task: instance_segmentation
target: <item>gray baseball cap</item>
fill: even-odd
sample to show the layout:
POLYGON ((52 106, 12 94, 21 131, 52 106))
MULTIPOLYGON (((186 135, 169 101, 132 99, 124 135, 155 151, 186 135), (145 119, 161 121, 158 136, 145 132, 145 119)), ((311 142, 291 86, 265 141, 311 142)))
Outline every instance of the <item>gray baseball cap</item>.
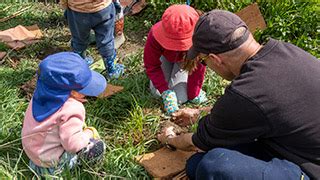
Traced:
POLYGON ((193 46, 188 50, 186 58, 187 60, 191 60, 197 57, 200 53, 207 54, 212 53, 217 54, 229 51, 238 47, 242 44, 248 39, 250 32, 245 22, 240 19, 237 15, 232 13, 228 11, 220 10, 213 10, 209 12, 202 15, 199 19, 195 27, 194 33, 192 38, 193 46), (246 30, 242 37, 232 41, 231 38, 234 31, 240 27, 245 27, 246 30))

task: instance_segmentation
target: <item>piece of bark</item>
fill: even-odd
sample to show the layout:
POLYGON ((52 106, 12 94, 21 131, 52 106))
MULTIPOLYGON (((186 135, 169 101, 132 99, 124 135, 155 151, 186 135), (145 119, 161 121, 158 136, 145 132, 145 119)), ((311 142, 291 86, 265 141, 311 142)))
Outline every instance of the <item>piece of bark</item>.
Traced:
POLYGON ((13 49, 18 50, 26 46, 27 45, 35 43, 39 41, 43 35, 37 25, 29 26, 25 27, 21 25, 17 25, 19 26, 2 31, 0 31, 0 40, 4 42, 6 45, 13 49))
POLYGON ((189 152, 178 150, 173 151, 169 149, 164 147, 154 152, 143 155, 137 156, 135 158, 146 170, 149 174, 155 178, 164 179, 171 179, 176 175, 183 171, 185 169, 186 161, 189 157, 193 155, 195 152, 189 152))
POLYGON ((125 88, 121 86, 117 86, 109 84, 108 84, 104 92, 97 97, 100 98, 105 98, 117 93, 123 90, 125 88))
POLYGON ((1 52, 0 50, 0 60, 1 60, 6 56, 6 52, 1 52))
POLYGON ((26 26, 26 29, 30 31, 34 36, 34 38, 38 39, 42 38, 43 35, 40 29, 37 24, 35 24, 31 26, 26 26))
POLYGON ((259 9, 259 7, 257 3, 254 3, 246 7, 238 12, 234 13, 237 15, 246 23, 249 28, 250 32, 253 33, 258 29, 263 30, 266 28, 266 24, 264 19, 259 9))

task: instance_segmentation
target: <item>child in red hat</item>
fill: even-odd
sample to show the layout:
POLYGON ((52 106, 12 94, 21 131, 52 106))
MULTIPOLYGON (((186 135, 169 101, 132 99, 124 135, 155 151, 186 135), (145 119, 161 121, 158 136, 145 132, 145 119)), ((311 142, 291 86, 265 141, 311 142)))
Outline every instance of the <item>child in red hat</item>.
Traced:
POLYGON ((79 159, 84 159, 86 163, 95 162, 102 159, 105 148, 104 142, 99 137, 97 130, 93 127, 86 127, 85 122, 85 109, 83 104, 85 96, 97 96, 105 90, 107 84, 106 79, 100 74, 91 70, 78 54, 70 52, 62 52, 48 56, 42 61, 39 66, 37 85, 31 101, 28 106, 23 123, 22 134, 22 142, 23 148, 30 160, 29 167, 36 173, 41 176, 50 175, 59 175, 63 170, 72 168, 79 163, 79 159))
POLYGON ((164 104, 164 108, 168 115, 179 109, 178 105, 186 102, 189 100, 194 103, 201 103, 207 100, 205 92, 201 89, 203 84, 206 67, 205 65, 199 63, 195 71, 190 74, 182 69, 185 53, 192 45, 192 35, 199 16, 195 9, 187 5, 172 5, 166 9, 162 17, 162 20, 155 24, 151 29, 148 35, 144 50, 144 63, 147 75, 150 80, 150 87, 151 91, 154 95, 162 97, 164 104))

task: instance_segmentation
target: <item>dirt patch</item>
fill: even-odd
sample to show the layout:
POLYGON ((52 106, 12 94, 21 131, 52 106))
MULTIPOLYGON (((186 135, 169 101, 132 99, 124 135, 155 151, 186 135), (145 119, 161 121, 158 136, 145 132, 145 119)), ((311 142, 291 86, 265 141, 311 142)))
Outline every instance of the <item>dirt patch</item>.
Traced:
POLYGON ((126 40, 123 45, 122 44, 118 50, 117 48, 117 55, 121 60, 125 58, 125 57, 131 55, 129 54, 134 54, 140 51, 144 48, 144 46, 142 42, 137 42, 131 41, 131 40, 127 38, 127 36, 126 35, 126 40))
POLYGON ((162 121, 160 124, 160 131, 164 128, 170 127, 172 126, 174 127, 173 130, 177 135, 187 133, 189 132, 189 129, 186 127, 181 127, 173 122, 172 122, 168 120, 164 120, 166 121, 162 121))
POLYGON ((54 54, 60 52, 71 51, 71 48, 67 46, 46 46, 42 48, 40 52, 39 51, 37 58, 38 56, 38 59, 42 60, 48 56, 49 55, 54 54))

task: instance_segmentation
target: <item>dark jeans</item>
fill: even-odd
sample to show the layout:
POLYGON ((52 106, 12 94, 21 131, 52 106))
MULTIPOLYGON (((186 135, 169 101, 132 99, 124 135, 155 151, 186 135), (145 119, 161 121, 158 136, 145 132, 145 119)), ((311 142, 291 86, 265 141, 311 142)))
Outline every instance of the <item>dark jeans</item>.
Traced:
POLYGON ((205 153, 196 153, 187 161, 186 170, 189 179, 197 179, 201 180, 214 179, 232 180, 236 179, 257 180, 276 180, 293 179, 300 180, 303 175, 305 180, 309 180, 309 177, 296 165, 291 162, 274 157, 262 152, 260 147, 250 145, 248 146, 235 147, 230 149, 220 148, 216 148, 209 151, 205 153))
POLYGON ((115 51, 114 46, 114 32, 115 12, 115 8, 113 2, 109 6, 96 13, 83 13, 74 11, 69 8, 66 11, 66 16, 69 27, 71 32, 72 38, 71 45, 74 52, 80 53, 86 50, 89 43, 90 29, 94 30, 95 34, 96 42, 98 50, 100 54, 103 58, 109 58, 113 56, 115 51))

